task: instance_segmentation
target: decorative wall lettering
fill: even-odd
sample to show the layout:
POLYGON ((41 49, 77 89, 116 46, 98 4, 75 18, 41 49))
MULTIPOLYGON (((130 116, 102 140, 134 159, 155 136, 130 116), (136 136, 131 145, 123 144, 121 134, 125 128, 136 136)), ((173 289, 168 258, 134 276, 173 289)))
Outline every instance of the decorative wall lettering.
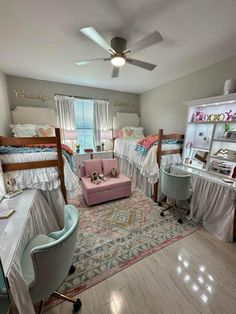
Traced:
POLYGON ((207 116, 207 120, 205 121, 224 121, 225 117, 225 114, 221 113, 222 114, 210 114, 207 116))
POLYGON ((222 121, 232 121, 236 120, 236 111, 234 114, 232 110, 227 111, 229 112, 221 113, 217 113, 207 114, 203 111, 197 111, 193 113, 192 122, 200 122, 205 121, 209 122, 222 121))
POLYGON ((120 100, 116 100, 114 103, 114 106, 121 107, 134 107, 134 104, 128 102, 124 102, 120 100))
POLYGON ((53 99, 52 97, 44 95, 34 95, 26 94, 24 90, 18 89, 16 90, 14 90, 15 95, 18 99, 19 101, 23 101, 24 99, 37 100, 44 102, 48 101, 52 101, 53 99))

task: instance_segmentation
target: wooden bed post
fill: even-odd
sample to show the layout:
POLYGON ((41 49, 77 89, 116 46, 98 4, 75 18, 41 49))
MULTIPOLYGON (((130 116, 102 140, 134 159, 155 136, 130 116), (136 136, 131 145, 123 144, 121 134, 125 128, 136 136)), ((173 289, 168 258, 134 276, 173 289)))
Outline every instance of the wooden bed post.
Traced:
POLYGON ((64 164, 61 147, 61 143, 60 130, 59 128, 55 128, 56 140, 57 151, 58 163, 58 167, 59 175, 61 186, 61 190, 64 197, 66 203, 67 203, 66 190, 65 186, 64 173, 64 164))
MULTIPOLYGON (((158 142, 157 151, 157 163, 159 167, 159 171, 160 170, 161 158, 162 145, 163 133, 163 129, 159 129, 158 132, 160 137, 158 142)), ((157 181, 154 185, 153 201, 156 202, 157 202, 158 192, 158 183, 157 181)))

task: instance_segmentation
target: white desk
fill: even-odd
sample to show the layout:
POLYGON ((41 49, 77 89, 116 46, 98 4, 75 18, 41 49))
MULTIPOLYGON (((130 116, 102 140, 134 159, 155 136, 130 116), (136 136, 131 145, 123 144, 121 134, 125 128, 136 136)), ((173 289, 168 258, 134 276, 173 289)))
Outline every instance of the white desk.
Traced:
POLYGON ((180 172, 188 173, 192 175, 192 181, 193 193, 190 208, 190 218, 198 222, 202 222, 205 228, 219 238, 227 242, 233 242, 236 201, 236 185, 227 183, 224 182, 221 177, 210 174, 200 170, 181 165, 171 167, 171 172, 177 174, 180 172))
POLYGON ((25 314, 35 313, 34 310, 27 286, 22 275, 20 262, 23 251, 28 242, 36 235, 41 233, 45 234, 59 229, 57 219, 48 204, 45 198, 39 190, 25 190, 23 193, 10 200, 3 200, 0 204, 0 208, 13 208, 17 211, 12 216, 5 220, 0 220, 0 253, 5 273, 9 280, 11 294, 16 307, 20 313, 25 314))

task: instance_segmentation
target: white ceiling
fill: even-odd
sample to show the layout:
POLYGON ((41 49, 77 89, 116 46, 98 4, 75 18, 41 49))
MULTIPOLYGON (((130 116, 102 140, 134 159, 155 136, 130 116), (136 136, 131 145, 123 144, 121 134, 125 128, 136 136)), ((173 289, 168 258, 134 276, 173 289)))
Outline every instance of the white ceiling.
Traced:
POLYGON ((7 74, 54 81, 139 93, 236 54, 236 0, 39 0, 0 0, 0 68, 7 74), (131 57, 158 64, 158 66, 154 71, 149 72, 127 64, 121 69, 120 78, 111 79, 111 63, 102 61, 79 67, 74 64, 80 60, 108 56, 107 52, 79 33, 79 29, 86 26, 94 26, 105 38, 109 42, 112 37, 123 36, 130 43, 135 42, 154 30, 158 30, 164 38, 163 42, 136 53, 131 57))

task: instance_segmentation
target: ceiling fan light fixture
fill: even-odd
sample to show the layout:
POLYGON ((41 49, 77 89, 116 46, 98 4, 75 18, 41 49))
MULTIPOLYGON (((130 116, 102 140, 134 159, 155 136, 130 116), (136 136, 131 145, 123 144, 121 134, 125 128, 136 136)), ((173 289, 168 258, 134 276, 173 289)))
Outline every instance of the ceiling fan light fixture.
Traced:
POLYGON ((117 67, 123 66, 125 63, 126 62, 124 57, 120 56, 115 56, 113 57, 112 57, 111 61, 112 65, 116 66, 117 67))

